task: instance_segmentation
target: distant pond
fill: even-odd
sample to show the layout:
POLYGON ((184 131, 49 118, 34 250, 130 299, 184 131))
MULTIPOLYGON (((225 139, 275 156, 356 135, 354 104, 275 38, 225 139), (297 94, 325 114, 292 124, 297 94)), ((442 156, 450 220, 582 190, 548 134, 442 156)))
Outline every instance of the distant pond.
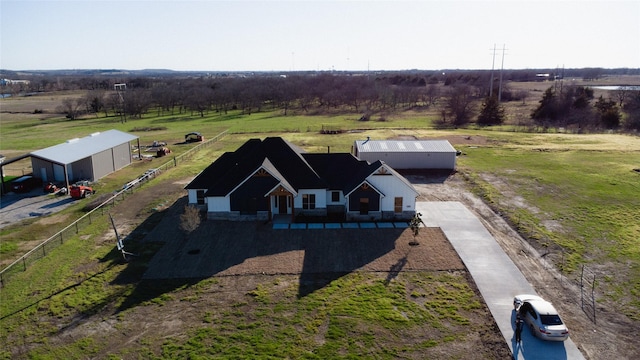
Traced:
POLYGON ((640 90, 640 85, 611 85, 609 86, 593 86, 592 88, 596 89, 605 90, 629 90, 636 91, 640 90))

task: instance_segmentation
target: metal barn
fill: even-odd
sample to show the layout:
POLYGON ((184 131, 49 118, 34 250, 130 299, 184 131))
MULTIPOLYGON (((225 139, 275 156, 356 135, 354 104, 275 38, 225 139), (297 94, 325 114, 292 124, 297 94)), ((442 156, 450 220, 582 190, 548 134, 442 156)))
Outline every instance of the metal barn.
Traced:
POLYGON ((453 170, 456 166, 456 149, 446 140, 368 140, 358 140, 354 142, 353 153, 357 158, 371 162, 381 160, 390 166, 395 169, 448 169, 453 170))
POLYGON ((84 180, 95 181, 107 175, 128 165, 132 162, 132 148, 130 142, 140 138, 117 130, 110 130, 105 132, 97 132, 85 137, 72 139, 60 144, 30 153, 32 164, 33 175, 45 182, 63 182, 67 185, 77 180, 84 180))

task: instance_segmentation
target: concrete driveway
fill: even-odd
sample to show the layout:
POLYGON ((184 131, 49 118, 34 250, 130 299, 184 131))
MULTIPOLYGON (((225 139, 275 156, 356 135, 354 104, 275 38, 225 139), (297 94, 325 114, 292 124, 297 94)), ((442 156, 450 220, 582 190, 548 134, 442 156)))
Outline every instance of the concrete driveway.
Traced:
POLYGON ((417 202, 416 207, 427 227, 440 227, 468 269, 503 335, 514 355, 514 359, 539 360, 572 359, 585 359, 571 339, 564 342, 547 342, 534 337, 528 329, 523 329, 521 345, 514 341, 514 325, 515 313, 513 309, 513 296, 519 294, 537 294, 527 280, 476 216, 461 203, 457 202, 417 202))

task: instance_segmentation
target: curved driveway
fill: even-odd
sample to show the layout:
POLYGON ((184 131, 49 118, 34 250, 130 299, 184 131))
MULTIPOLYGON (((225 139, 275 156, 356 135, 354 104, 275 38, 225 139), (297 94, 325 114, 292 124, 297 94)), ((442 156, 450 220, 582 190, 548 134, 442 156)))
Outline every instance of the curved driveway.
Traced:
POLYGON ((440 227, 468 269, 503 335, 514 355, 514 359, 539 360, 572 359, 585 359, 570 338, 564 342, 550 342, 537 339, 526 328, 523 332, 521 345, 514 342, 514 325, 513 296, 519 294, 537 294, 527 280, 476 216, 471 213, 461 202, 416 202, 416 210, 422 214, 422 219, 427 227, 440 227))

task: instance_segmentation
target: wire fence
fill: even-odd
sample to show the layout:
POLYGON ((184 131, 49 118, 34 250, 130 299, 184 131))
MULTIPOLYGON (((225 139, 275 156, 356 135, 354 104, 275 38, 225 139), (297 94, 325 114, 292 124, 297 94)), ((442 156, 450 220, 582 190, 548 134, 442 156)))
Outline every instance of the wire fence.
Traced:
MULTIPOLYGON (((598 291, 598 280, 595 272, 583 264, 580 269, 566 270, 568 266, 567 259, 564 251, 556 252, 551 251, 547 248, 546 252, 540 255, 546 271, 553 271, 555 278, 560 280, 560 285, 564 288, 573 290, 578 289, 580 293, 579 303, 586 316, 596 325, 597 302, 596 298, 598 291), (557 261, 557 267, 553 264, 554 260, 549 259, 555 255, 555 261, 557 261)), ((546 244, 553 243, 553 240, 537 229, 537 224, 522 213, 515 207, 508 207, 506 213, 513 214, 507 220, 510 222, 520 235, 526 238, 537 238, 539 243, 546 244)), ((602 291, 602 285, 599 290, 602 291)))
POLYGON ((596 303, 595 296, 596 286, 597 282, 595 273, 593 273, 587 269, 586 270, 583 264, 581 271, 580 280, 581 302, 581 306, 584 312, 590 319, 596 325, 596 303))
POLYGON ((9 265, 0 272, 0 288, 4 286, 14 274, 26 271, 31 264, 44 257, 54 249, 73 237, 77 236, 83 229, 97 221, 103 219, 105 214, 108 214, 111 209, 135 191, 141 185, 165 171, 191 159, 195 153, 211 146, 227 135, 228 131, 228 129, 210 139, 201 143, 184 153, 175 157, 161 165, 153 171, 145 174, 146 175, 130 182, 121 190, 72 223, 38 245, 9 265))
POLYGON ((578 288, 580 293, 580 304, 581 308, 587 317, 596 325, 596 314, 597 306, 596 295, 598 282, 597 277, 595 272, 591 270, 585 265, 581 265, 580 271, 566 272, 562 270, 565 268, 565 257, 563 252, 560 262, 560 279, 562 287, 569 289, 573 289, 578 288))

